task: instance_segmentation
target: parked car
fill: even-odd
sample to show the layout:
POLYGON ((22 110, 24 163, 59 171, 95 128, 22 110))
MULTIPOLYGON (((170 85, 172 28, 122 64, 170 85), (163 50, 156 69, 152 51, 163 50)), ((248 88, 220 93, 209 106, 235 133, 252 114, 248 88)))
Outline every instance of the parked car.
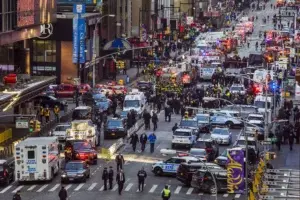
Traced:
POLYGON ((61 183, 69 182, 74 181, 86 182, 87 179, 90 178, 90 168, 88 164, 86 162, 82 161, 69 161, 66 165, 63 172, 61 176, 61 183))
POLYGON ((55 90, 57 89, 58 85, 49 85, 49 86, 43 93, 42 91, 42 95, 53 96, 55 96, 55 90))
POLYGON ((74 98, 76 91, 76 86, 75 86, 71 84, 63 84, 59 85, 55 91, 55 97, 60 98, 74 98))
POLYGON ((199 138, 194 145, 193 148, 198 149, 204 149, 208 155, 206 159, 207 159, 207 162, 210 162, 214 160, 219 154, 219 148, 218 144, 209 138, 199 138))
POLYGON ((10 161, 4 160, 0 160, 0 184, 3 185, 9 185, 14 179, 14 167, 15 169, 14 164, 15 164, 14 161, 8 162, 10 161))
POLYGON ((52 96, 44 95, 39 95, 33 99, 34 103, 35 106, 39 105, 44 107, 44 108, 48 106, 48 107, 52 109, 56 106, 57 106, 61 109, 59 110, 64 110, 64 108, 68 105, 67 101, 63 100, 60 100, 52 96))

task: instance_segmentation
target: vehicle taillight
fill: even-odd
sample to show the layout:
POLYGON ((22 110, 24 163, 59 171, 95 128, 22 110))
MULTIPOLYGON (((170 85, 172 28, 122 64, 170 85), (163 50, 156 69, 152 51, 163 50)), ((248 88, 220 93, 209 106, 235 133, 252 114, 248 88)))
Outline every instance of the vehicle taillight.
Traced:
POLYGON ((212 148, 207 148, 205 149, 207 153, 210 153, 212 150, 212 148))
POLYGON ((3 174, 5 178, 8 174, 7 172, 8 171, 4 170, 4 174, 3 174))

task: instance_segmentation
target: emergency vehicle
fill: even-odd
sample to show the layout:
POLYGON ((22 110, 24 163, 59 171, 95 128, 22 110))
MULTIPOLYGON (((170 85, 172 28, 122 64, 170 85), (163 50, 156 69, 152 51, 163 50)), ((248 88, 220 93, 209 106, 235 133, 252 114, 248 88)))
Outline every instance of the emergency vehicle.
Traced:
POLYGON ((66 130, 66 140, 85 140, 89 142, 93 147, 95 147, 100 144, 100 135, 98 134, 96 124, 95 126, 91 120, 76 120, 71 122, 71 128, 66 130))
POLYGON ((59 170, 59 158, 58 145, 59 143, 57 137, 29 137, 16 145, 15 148, 14 158, 15 160, 15 180, 19 182, 42 181, 52 180, 59 170))
POLYGON ((136 111, 137 115, 141 118, 143 114, 145 109, 146 99, 146 98, 143 92, 141 92, 137 89, 132 89, 132 91, 127 94, 124 99, 123 110, 124 111, 128 111, 132 110, 136 111))
POLYGON ((255 98, 254 102, 254 106, 258 107, 258 112, 261 113, 265 113, 265 109, 267 106, 267 112, 271 112, 272 102, 273 102, 272 100, 272 96, 267 96, 267 97, 263 94, 258 94, 255 98), (265 105, 266 104, 268 105, 265 105))
POLYGON ((189 148, 191 148, 196 141, 197 139, 198 133, 198 129, 184 128, 179 128, 175 130, 172 137, 172 148, 175 148, 175 146, 185 146, 189 148))

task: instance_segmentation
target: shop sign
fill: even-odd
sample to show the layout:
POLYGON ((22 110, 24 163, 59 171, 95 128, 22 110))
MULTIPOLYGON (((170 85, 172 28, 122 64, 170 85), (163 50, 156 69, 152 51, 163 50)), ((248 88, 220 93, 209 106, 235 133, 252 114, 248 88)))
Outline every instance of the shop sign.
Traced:
POLYGON ((49 24, 44 24, 40 25, 40 33, 41 35, 37 38, 42 39, 46 39, 50 37, 53 33, 53 26, 50 22, 49 24))

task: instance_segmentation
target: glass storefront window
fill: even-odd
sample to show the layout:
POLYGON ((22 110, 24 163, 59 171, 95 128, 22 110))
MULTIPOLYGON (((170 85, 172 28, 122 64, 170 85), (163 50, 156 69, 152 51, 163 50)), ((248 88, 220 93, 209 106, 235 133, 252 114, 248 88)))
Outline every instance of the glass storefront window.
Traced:
POLYGON ((49 62, 53 63, 56 62, 56 41, 44 40, 33 40, 33 62, 49 62))

